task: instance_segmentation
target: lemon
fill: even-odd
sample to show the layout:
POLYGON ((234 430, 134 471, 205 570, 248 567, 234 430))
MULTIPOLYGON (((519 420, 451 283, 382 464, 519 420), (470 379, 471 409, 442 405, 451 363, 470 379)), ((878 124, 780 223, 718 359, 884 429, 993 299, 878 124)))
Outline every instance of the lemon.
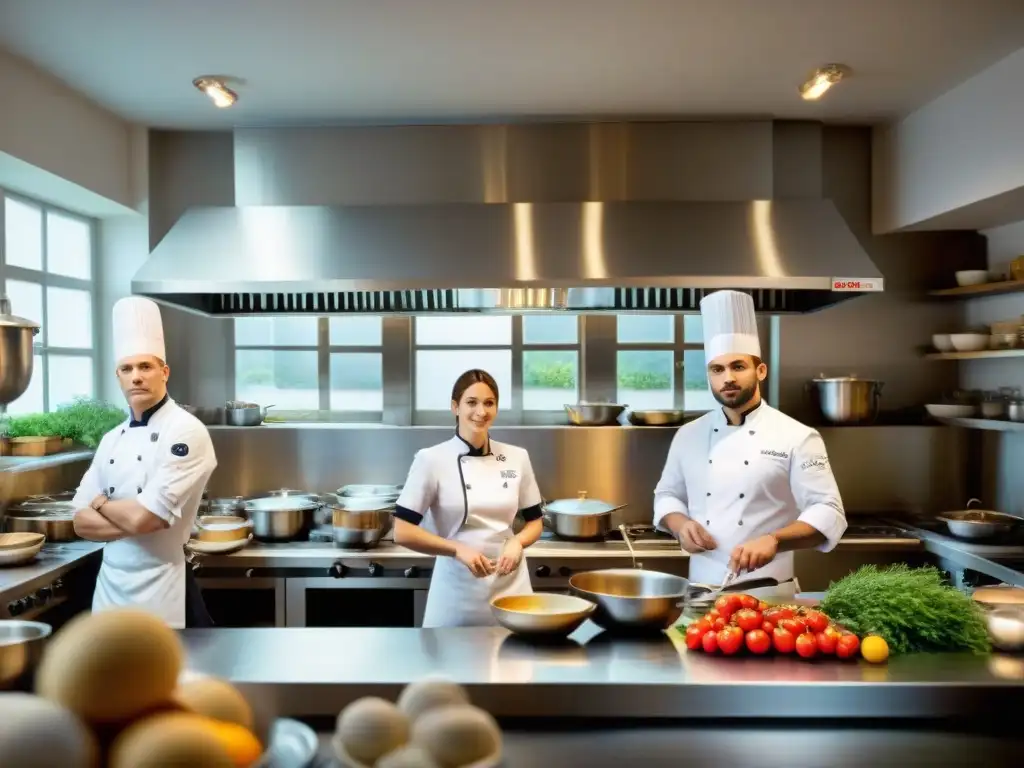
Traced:
POLYGON ((887 660, 889 653, 889 648, 884 638, 877 636, 868 636, 862 641, 861 648, 861 654, 866 661, 873 663, 881 663, 887 660))

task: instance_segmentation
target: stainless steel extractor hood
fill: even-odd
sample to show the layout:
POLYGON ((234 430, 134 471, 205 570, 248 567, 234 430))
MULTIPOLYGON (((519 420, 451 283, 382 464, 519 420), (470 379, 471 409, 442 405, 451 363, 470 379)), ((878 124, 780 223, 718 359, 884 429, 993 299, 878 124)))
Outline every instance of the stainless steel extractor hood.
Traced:
POLYGON ((189 209, 171 229, 133 279, 132 292, 205 315, 224 316, 258 314, 522 312, 544 310, 584 312, 684 312, 697 310, 704 294, 724 287, 750 291, 760 312, 785 313, 813 311, 861 293, 882 290, 882 276, 830 200, 761 200, 745 202, 631 202, 229 207, 189 209))

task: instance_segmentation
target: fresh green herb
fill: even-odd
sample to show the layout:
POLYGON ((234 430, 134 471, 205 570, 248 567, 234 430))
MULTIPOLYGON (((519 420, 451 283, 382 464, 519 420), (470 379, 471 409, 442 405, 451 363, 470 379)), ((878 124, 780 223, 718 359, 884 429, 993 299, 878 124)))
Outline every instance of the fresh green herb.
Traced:
POLYGON ((935 567, 910 568, 903 563, 882 569, 869 564, 830 586, 820 608, 835 621, 858 635, 877 634, 884 638, 893 653, 963 651, 986 653, 991 648, 982 610, 968 596, 943 582, 939 571, 935 567))
POLYGON ((26 437, 31 436, 58 437, 71 440, 78 444, 95 449, 103 435, 126 419, 127 411, 102 401, 80 398, 73 402, 59 407, 51 413, 36 413, 13 417, 6 423, 6 433, 8 437, 26 437))

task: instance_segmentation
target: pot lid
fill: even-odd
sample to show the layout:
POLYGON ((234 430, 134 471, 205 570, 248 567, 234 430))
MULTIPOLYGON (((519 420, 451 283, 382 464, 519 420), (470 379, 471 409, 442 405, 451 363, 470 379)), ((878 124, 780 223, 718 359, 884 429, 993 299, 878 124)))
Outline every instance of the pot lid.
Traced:
POLYGON ((560 499, 545 503, 544 507, 547 511, 562 514, 575 514, 582 515, 607 513, 619 507, 600 500, 587 498, 587 491, 579 491, 576 499, 560 499))
POLYGON ((287 497, 272 496, 249 499, 244 502, 245 508, 257 511, 283 512, 294 511, 303 511, 316 508, 320 504, 311 497, 305 496, 287 497))
POLYGON ((349 484, 338 489, 337 494, 343 497, 386 497, 390 496, 397 498, 401 493, 403 486, 399 485, 373 484, 349 484))
POLYGON ((34 501, 30 502, 24 502, 11 508, 7 514, 13 517, 29 517, 38 518, 43 517, 54 519, 65 517, 72 518, 76 509, 73 503, 60 501, 34 501))
POLYGON ((1001 512, 976 508, 971 504, 981 504, 980 499, 972 498, 967 503, 965 509, 945 512, 937 516, 938 520, 959 522, 978 523, 1014 523, 1021 522, 1020 518, 1001 512))
POLYGON ((33 335, 37 334, 40 328, 39 323, 28 319, 13 315, 10 300, 5 296, 0 296, 0 327, 10 327, 27 328, 32 329, 33 335))
POLYGON ((396 499, 392 496, 364 496, 352 497, 334 496, 333 501, 334 506, 345 511, 356 512, 383 511, 389 512, 394 510, 396 505, 396 499))

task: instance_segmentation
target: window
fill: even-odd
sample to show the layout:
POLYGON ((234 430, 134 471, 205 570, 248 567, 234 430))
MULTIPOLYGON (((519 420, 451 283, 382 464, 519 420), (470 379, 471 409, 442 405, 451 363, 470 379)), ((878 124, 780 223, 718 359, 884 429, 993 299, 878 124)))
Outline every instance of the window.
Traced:
POLYGON ((472 368, 482 368, 494 377, 499 389, 500 407, 503 411, 518 408, 513 390, 512 353, 513 317, 484 315, 461 317, 416 317, 414 322, 415 336, 415 363, 414 410, 418 412, 448 412, 450 408, 452 387, 459 375, 472 368))
POLYGON ((538 411, 564 411, 564 406, 579 401, 579 319, 575 316, 551 315, 531 315, 522 317, 522 329, 523 410, 538 411))
POLYGON ((235 322, 235 399, 275 406, 273 412, 295 416, 304 412, 325 411, 355 419, 379 419, 383 410, 382 339, 382 318, 374 316, 349 317, 262 317, 238 318, 235 322))
POLYGON ((3 194, 0 215, 0 240, 3 244, 0 271, 4 291, 11 302, 12 314, 39 322, 41 329, 35 338, 32 377, 26 391, 7 409, 14 414, 51 410, 78 397, 93 397, 96 391, 94 253, 95 225, 93 221, 41 203, 9 194, 3 194))
POLYGON ((617 319, 616 389, 618 402, 629 405, 631 409, 684 409, 688 411, 705 411, 716 407, 708 387, 704 360, 701 316, 695 315, 620 315, 617 319))

